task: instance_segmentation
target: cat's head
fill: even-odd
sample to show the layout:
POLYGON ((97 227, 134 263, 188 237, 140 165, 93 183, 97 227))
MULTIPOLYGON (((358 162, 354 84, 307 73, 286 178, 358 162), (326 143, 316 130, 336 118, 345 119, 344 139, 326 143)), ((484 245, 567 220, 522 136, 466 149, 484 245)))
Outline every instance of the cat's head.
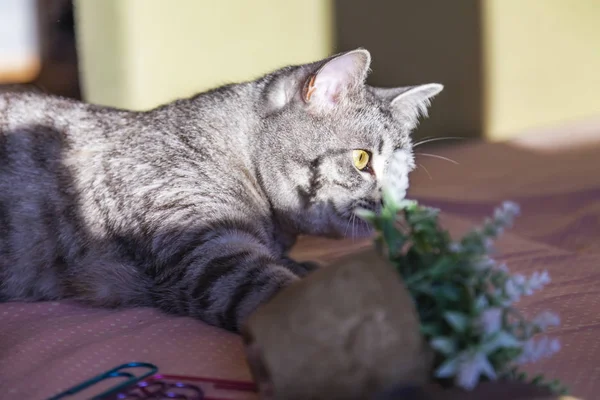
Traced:
POLYGON ((414 165, 410 133, 417 125, 421 116, 426 116, 430 100, 444 88, 439 83, 395 88, 376 88, 365 84, 371 60, 370 53, 362 48, 309 64, 284 68, 262 78, 263 89, 260 105, 264 123, 255 148, 255 158, 263 185, 267 191, 275 210, 290 219, 301 233, 334 236, 361 236, 368 233, 367 226, 354 215, 357 208, 377 210, 381 202, 382 190, 385 186, 397 200, 405 197, 409 182, 408 176, 414 165))

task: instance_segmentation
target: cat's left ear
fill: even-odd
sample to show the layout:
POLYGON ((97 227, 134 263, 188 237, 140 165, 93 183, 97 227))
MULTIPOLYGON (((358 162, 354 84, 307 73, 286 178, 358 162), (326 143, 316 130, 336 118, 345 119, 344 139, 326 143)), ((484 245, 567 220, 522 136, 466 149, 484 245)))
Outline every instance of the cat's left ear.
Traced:
POLYGON ((334 56, 321 65, 317 70, 310 74, 304 82, 301 93, 302 100, 310 106, 320 111, 327 111, 335 108, 337 104, 342 103, 349 93, 363 85, 366 79, 371 61, 370 53, 362 48, 351 51, 334 56))
POLYGON ((416 86, 393 88, 381 88, 371 87, 370 89, 376 96, 389 103, 394 115, 404 123, 407 129, 412 129, 419 123, 419 117, 428 117, 428 109, 431 104, 432 99, 444 89, 443 85, 436 83, 431 83, 416 86))

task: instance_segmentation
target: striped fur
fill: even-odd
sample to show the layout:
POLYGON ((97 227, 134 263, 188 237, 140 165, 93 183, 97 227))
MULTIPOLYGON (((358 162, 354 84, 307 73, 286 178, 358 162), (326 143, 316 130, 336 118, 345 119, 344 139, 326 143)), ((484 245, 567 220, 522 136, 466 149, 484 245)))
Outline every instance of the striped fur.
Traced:
MULTIPOLYGON (((307 275, 314 266, 295 262, 285 255, 300 233, 334 237, 369 234, 367 228, 354 222, 356 207, 378 207, 382 177, 354 169, 350 155, 353 148, 369 149, 382 168, 395 151, 405 153, 404 175, 412 168, 412 153, 405 119, 416 112, 391 105, 391 101, 363 83, 370 60, 363 49, 310 64, 283 68, 255 81, 226 86, 144 112, 126 111, 35 93, 0 94, 0 301, 35 301, 71 298, 89 305, 105 307, 154 306, 170 313, 195 317, 235 332, 247 316, 280 289, 307 275), (312 104, 301 97, 305 81, 322 73, 337 82, 335 103, 319 85, 312 104)), ((412 97, 409 104, 423 104, 412 97)))

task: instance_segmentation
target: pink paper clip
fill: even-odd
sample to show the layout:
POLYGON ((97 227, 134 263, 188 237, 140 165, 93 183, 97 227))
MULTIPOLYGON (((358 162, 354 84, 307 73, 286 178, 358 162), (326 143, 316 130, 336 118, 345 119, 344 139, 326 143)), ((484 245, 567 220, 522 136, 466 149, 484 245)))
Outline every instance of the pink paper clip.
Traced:
POLYGON ((123 400, 167 398, 171 399, 192 400, 258 400, 258 395, 254 383, 250 382, 212 378, 194 377, 178 375, 156 374, 117 394, 113 399, 123 400))

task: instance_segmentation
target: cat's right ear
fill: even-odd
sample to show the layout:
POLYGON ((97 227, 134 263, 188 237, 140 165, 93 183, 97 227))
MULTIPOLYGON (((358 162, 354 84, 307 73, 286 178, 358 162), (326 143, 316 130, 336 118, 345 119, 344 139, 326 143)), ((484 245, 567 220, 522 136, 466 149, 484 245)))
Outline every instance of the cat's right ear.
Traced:
POLYGON ((362 48, 339 54, 319 62, 306 65, 283 74, 275 79, 269 86, 267 90, 267 107, 270 112, 282 108, 291 101, 297 100, 302 102, 312 111, 317 113, 328 112, 347 99, 349 94, 363 85, 368 74, 371 61, 370 53, 362 48))
POLYGON ((400 119, 408 130, 414 129, 418 123, 420 117, 427 117, 429 107, 433 98, 443 90, 443 85, 436 83, 430 83, 414 86, 391 88, 387 88, 369 87, 372 93, 389 104, 393 113, 396 118, 400 119))

